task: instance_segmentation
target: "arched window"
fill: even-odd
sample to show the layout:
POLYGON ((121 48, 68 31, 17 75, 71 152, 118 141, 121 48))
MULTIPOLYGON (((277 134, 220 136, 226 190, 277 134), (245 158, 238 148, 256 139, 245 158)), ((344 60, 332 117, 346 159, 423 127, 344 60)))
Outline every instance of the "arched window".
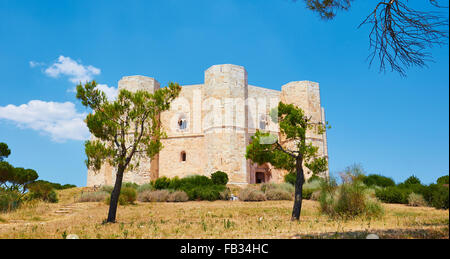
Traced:
POLYGON ((263 115, 261 115, 259 124, 259 128, 263 130, 265 130, 267 125, 268 125, 267 116, 263 115))
POLYGON ((187 121, 184 115, 180 116, 180 117, 178 121, 178 125, 180 130, 185 130, 187 127, 187 121))
POLYGON ((185 150, 184 152, 183 150, 180 155, 180 160, 181 162, 185 162, 187 157, 186 154, 185 150))

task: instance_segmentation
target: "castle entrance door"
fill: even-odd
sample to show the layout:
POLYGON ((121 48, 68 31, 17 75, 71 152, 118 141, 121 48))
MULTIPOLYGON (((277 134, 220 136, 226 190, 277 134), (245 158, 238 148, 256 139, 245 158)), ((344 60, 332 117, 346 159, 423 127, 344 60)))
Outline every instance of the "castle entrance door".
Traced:
POLYGON ((256 180, 255 178, 257 184, 265 183, 266 181, 265 177, 265 173, 263 172, 256 172, 255 176, 256 180))

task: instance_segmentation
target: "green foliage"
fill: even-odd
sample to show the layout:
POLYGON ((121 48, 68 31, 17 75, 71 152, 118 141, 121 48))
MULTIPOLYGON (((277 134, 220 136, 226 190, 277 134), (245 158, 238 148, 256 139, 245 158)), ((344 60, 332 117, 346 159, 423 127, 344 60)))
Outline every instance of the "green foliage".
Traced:
POLYGON ((387 177, 380 175, 373 174, 369 175, 363 179, 364 184, 368 186, 375 186, 384 187, 395 186, 395 183, 392 178, 387 177))
POLYGON ((18 208, 20 205, 22 201, 21 196, 21 194, 16 191, 1 191, 0 189, 0 212, 9 212, 14 210, 18 208))
POLYGON ((152 191, 156 189, 154 188, 153 184, 149 183, 147 184, 140 185, 137 189, 137 192, 140 193, 146 191, 152 191))
POLYGON ((43 181, 39 182, 36 182, 29 185, 29 189, 30 191, 28 195, 28 199, 40 199, 47 202, 53 203, 57 203, 58 201, 57 195, 53 187, 50 183, 43 181))
MULTIPOLYGON (((120 205, 125 205, 134 204, 137 198, 137 192, 135 188, 129 187, 122 187, 120 192, 119 199, 118 201, 120 205)), ((105 201, 105 202, 108 206, 110 203, 111 198, 109 195, 105 201)))
POLYGON ((417 177, 413 175, 414 176, 411 176, 407 179, 405 180, 404 184, 407 185, 412 185, 421 184, 421 182, 417 177))
POLYGON ((0 142, 0 162, 1 162, 11 154, 11 151, 6 143, 0 142))
POLYGON ((155 180, 154 185, 155 189, 158 190, 169 189, 170 181, 171 183, 170 179, 164 176, 155 180))
POLYGON ((120 196, 123 196, 124 199, 127 204, 134 204, 134 203, 136 200, 137 196, 137 192, 135 188, 131 187, 122 187, 121 189, 120 196))
POLYGON ((226 173, 221 171, 217 171, 211 175, 211 179, 214 184, 219 185, 225 185, 227 184, 229 179, 227 174, 226 173))
POLYGON ((449 209, 449 187, 438 184, 432 184, 428 186, 427 191, 424 195, 424 197, 430 205, 436 208, 437 209, 449 209))
POLYGON ((440 184, 447 184, 448 186, 449 182, 449 175, 445 175, 445 176, 440 177, 437 179, 437 183, 440 184))
POLYGON ((111 186, 103 185, 105 186, 101 186, 100 191, 106 192, 110 194, 111 194, 114 188, 115 187, 111 186))
POLYGON ((321 212, 335 218, 343 218, 345 219, 358 217, 375 218, 382 216, 384 213, 382 206, 378 201, 370 196, 366 186, 359 181, 355 181, 343 183, 341 186, 337 186, 334 182, 326 182, 324 181, 321 187, 319 200, 321 208, 321 212))
POLYGON ((62 185, 58 183, 54 183, 47 181, 41 180, 37 180, 39 181, 34 181, 36 182, 45 183, 51 185, 53 189, 57 190, 61 190, 68 189, 76 187, 75 185, 68 184, 62 185))
POLYGON ((139 185, 135 183, 127 182, 126 182, 122 184, 122 189, 123 187, 128 188, 132 188, 136 190, 139 188, 139 185))
POLYGON ((412 193, 413 192, 407 189, 401 188, 400 188, 396 186, 392 186, 385 188, 376 190, 376 197, 381 201, 385 203, 390 203, 407 204, 408 202, 408 197, 410 193, 412 193))
MULTIPOLYGON (((221 192, 225 191, 226 189, 225 185, 221 184, 215 184, 214 181, 206 176, 197 175, 193 175, 181 179, 177 177, 171 179, 164 177, 159 178, 153 183, 153 187, 157 190, 174 190, 181 191, 185 192, 188 196, 190 200, 211 200, 209 201, 217 200, 221 198, 221 192)), ((221 177, 221 183, 224 183, 224 179, 219 173, 219 177, 221 177)))
POLYGON ((284 176, 284 181, 287 183, 291 183, 289 184, 295 185, 296 179, 296 173, 292 172, 290 173, 289 173, 284 176))

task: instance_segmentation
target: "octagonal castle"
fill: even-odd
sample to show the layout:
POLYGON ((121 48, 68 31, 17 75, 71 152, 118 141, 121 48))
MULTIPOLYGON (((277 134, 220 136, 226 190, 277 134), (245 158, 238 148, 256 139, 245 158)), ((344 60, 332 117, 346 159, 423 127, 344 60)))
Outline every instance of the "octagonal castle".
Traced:
MULTIPOLYGON (((164 147, 160 153, 152 159, 141 159, 138 167, 124 173, 124 182, 133 182, 139 184, 144 184, 163 176, 170 177, 183 177, 196 174, 209 176, 216 171, 222 171, 227 173, 229 177, 229 184, 244 184, 268 182, 282 182, 286 171, 273 168, 270 164, 260 165, 255 164, 245 158, 246 147, 257 130, 279 134, 279 126, 269 118, 270 110, 277 107, 280 101, 298 106, 315 122, 325 122, 324 110, 321 106, 319 84, 308 81, 301 81, 291 82, 281 87, 280 91, 249 85, 248 81, 247 72, 244 67, 230 64, 215 65, 206 70, 203 84, 182 86, 182 90, 178 98, 173 101, 170 110, 161 114, 162 127, 167 134, 167 138, 162 140, 164 147)), ((160 88, 160 84, 155 79, 142 76, 129 76, 121 79, 118 85, 119 89, 126 89, 131 91, 144 90, 152 92, 160 88)), ((98 172, 88 170, 87 186, 114 185, 116 170, 106 163, 98 172)), ((326 133, 319 135, 310 133, 306 134, 309 140, 319 148, 319 156, 328 157, 326 133)), ((308 179, 312 174, 305 168, 305 175, 308 179)))

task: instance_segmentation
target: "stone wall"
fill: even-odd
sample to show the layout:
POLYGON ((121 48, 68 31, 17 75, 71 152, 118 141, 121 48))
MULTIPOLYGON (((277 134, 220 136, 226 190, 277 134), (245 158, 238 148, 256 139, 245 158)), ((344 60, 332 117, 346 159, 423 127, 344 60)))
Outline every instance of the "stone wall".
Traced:
MULTIPOLYGON (((267 173, 266 179, 272 182, 283 182, 286 171, 276 169, 269 165, 256 165, 245 158, 246 147, 249 143, 251 137, 257 129, 268 131, 274 134, 279 134, 278 124, 273 122, 270 118, 270 110, 278 105, 279 101, 295 104, 303 109, 315 121, 325 121, 325 114, 320 102, 320 92, 318 83, 307 81, 292 82, 283 86, 281 91, 274 90, 248 85, 248 76, 244 67, 227 64, 213 66, 206 70, 204 84, 183 86, 179 97, 172 102, 170 110, 161 114, 161 121, 168 138, 162 140, 164 147, 160 154, 151 161, 145 158, 141 159, 139 167, 125 173, 124 182, 149 183, 155 176, 180 177, 196 174, 208 176, 215 171, 224 171, 229 175, 230 183, 237 184, 255 183, 255 171, 263 171, 267 173), (183 151, 186 155, 186 161, 182 161, 181 156, 183 151), (185 123, 185 127, 180 127, 180 119, 185 123)), ((119 81, 119 89, 127 89, 131 91, 144 90, 152 92, 160 88, 160 84, 155 79, 142 76, 125 77, 119 81)), ((87 186, 102 185, 112 185, 115 180, 115 169, 105 164, 99 172, 88 171, 87 186)), ((309 140, 319 147, 319 154, 328 157, 327 149, 326 134, 322 135, 313 134, 307 133, 309 140)), ((305 176, 310 177, 308 169, 305 176)))

